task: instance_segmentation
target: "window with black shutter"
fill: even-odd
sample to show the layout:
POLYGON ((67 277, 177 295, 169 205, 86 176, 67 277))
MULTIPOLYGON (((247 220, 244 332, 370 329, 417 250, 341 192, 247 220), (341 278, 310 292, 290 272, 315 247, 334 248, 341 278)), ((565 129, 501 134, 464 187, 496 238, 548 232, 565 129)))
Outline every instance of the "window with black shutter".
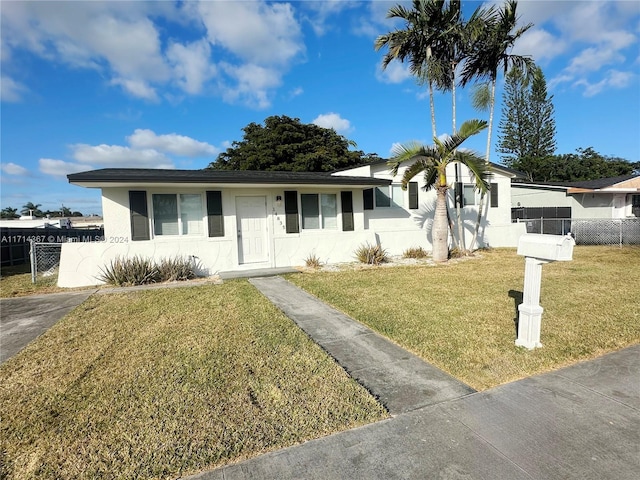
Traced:
POLYGON ((342 191, 341 194, 342 218, 342 231, 354 231, 353 201, 352 195, 352 191, 342 191))
POLYGON ((493 207, 498 207, 498 184, 496 183, 491 183, 490 192, 490 206, 493 207))
POLYGON ((284 191, 285 211, 286 233, 299 233, 298 201, 297 196, 297 191, 284 191))
POLYGON ((221 191, 206 191, 207 205, 208 229, 208 237, 224 237, 224 218, 222 210, 222 202, 221 191))
POLYGON ((409 182, 408 186, 409 200, 409 209, 418 209, 418 183, 416 182, 409 182))
POLYGON ((364 210, 373 210, 374 208, 374 189, 366 189, 364 190, 363 191, 363 196, 364 210))
POLYGON ((130 214, 131 226, 131 237, 132 241, 141 241, 150 239, 150 232, 148 215, 147 196, 146 191, 129 191, 130 214))

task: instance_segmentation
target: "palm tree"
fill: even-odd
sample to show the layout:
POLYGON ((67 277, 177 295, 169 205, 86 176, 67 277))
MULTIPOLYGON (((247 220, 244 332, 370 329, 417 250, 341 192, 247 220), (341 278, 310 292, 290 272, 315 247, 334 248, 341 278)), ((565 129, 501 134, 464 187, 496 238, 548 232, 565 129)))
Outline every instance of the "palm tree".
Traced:
POLYGON ((41 204, 34 204, 31 202, 27 202, 23 207, 21 210, 21 214, 24 215, 32 215, 36 217, 42 217, 44 213, 40 210, 41 204))
MULTIPOLYGON (((466 58, 461 77, 461 85, 464 86, 473 80, 489 80, 490 85, 489 106, 489 118, 485 162, 489 165, 491 140, 495 106, 495 93, 498 74, 501 69, 505 75, 511 67, 518 67, 528 79, 532 77, 534 62, 530 57, 526 56, 513 55, 509 53, 517 40, 533 25, 530 23, 515 30, 518 19, 516 12, 517 8, 517 0, 507 0, 503 8, 497 11, 490 11, 484 18, 484 30, 474 42, 473 47, 466 58)), ((484 207, 484 192, 481 196, 473 237, 470 248, 475 245, 484 207)))
POLYGON ((487 127, 487 122, 482 120, 470 120, 462 124, 458 132, 443 140, 434 137, 434 145, 425 146, 416 142, 396 147, 391 158, 388 163, 394 176, 398 173, 400 166, 405 162, 409 161, 413 162, 404 172, 402 179, 402 188, 406 189, 409 182, 418 174, 424 172, 425 191, 435 188, 437 196, 432 230, 433 258, 434 262, 443 262, 448 260, 448 231, 446 194, 449 187, 447 180, 446 169, 449 164, 458 163, 465 165, 474 176, 477 189, 484 193, 490 188, 488 181, 490 174, 488 166, 478 154, 465 150, 457 150, 467 138, 478 133, 487 127))
POLYGON ((388 46, 388 50, 383 59, 382 66, 385 70, 392 60, 408 61, 410 73, 417 78, 419 82, 428 83, 432 130, 433 137, 437 136, 433 90, 434 85, 441 85, 446 82, 446 71, 439 62, 441 56, 439 52, 444 50, 449 40, 449 35, 459 21, 460 15, 459 0, 453 0, 447 8, 445 0, 413 0, 412 9, 408 9, 402 5, 397 5, 389 9, 386 18, 395 18, 404 20, 406 27, 402 30, 397 30, 378 36, 374 44, 375 51, 388 46))

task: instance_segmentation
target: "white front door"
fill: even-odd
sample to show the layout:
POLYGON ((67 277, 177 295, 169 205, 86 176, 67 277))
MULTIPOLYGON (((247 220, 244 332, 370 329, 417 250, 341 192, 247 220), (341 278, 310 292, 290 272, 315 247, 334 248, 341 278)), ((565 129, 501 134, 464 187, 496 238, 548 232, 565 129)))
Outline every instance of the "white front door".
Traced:
POLYGON ((238 240, 239 262, 241 264, 264 262, 268 260, 268 256, 266 197, 262 196, 240 196, 236 198, 236 215, 238 232, 238 240))

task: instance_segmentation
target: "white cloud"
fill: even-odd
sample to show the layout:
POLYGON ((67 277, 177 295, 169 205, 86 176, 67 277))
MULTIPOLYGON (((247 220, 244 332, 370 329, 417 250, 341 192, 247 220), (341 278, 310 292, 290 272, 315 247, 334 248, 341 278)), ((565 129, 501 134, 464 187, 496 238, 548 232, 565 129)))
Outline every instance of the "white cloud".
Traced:
POLYGON ((296 87, 289 92, 289 98, 294 98, 303 94, 304 92, 304 91, 302 87, 296 87))
POLYGON ((113 85, 120 85, 125 91, 133 96, 155 102, 159 99, 154 88, 150 86, 145 82, 140 80, 130 80, 122 78, 113 78, 110 83, 113 85))
POLYGON ((71 173, 75 173, 92 169, 92 167, 88 165, 82 165, 55 159, 41 158, 39 161, 39 170, 43 173, 57 177, 64 177, 71 173))
POLYGON ((0 79, 0 100, 7 102, 17 102, 21 100, 22 94, 28 91, 28 88, 22 84, 3 74, 0 79))
POLYGON ((271 91, 282 83, 281 75, 276 69, 263 67, 258 65, 248 64, 237 66, 222 62, 221 67, 228 76, 233 80, 233 84, 224 88, 223 94, 223 98, 232 103, 240 101, 253 107, 261 109, 266 108, 271 105, 270 96, 271 91))
POLYGON ((574 86, 580 85, 585 87, 583 94, 586 97, 594 96, 606 89, 619 89, 626 88, 636 76, 636 75, 630 72, 625 72, 614 70, 609 70, 605 78, 600 81, 595 83, 591 83, 584 79, 580 79, 574 83, 574 86))
POLYGON ((214 45, 220 45, 251 64, 264 65, 286 65, 295 57, 304 52, 304 45, 301 39, 301 29, 295 18, 293 9, 290 4, 268 4, 262 1, 256 2, 213 2, 199 2, 198 8, 202 21, 206 27, 209 40, 214 45))
POLYGON ((343 119, 340 115, 336 113, 331 112, 329 113, 320 115, 311 122, 316 125, 324 128, 333 129, 337 132, 342 134, 351 132, 353 129, 349 120, 343 119))
POLYGON ((319 1, 302 2, 301 5, 307 8, 308 14, 306 19, 311 25, 316 35, 321 36, 327 33, 327 31, 331 30, 336 27, 328 22, 331 17, 337 15, 347 9, 356 8, 359 2, 344 0, 325 0, 319 1))
POLYGON ((172 162, 163 154, 153 149, 144 149, 138 150, 123 146, 102 144, 94 146, 83 144, 70 145, 73 152, 72 156, 77 161, 84 164, 90 164, 103 167, 153 168, 175 168, 172 162))
POLYGON ((567 48, 566 42, 560 38, 554 36, 544 29, 537 29, 531 28, 519 38, 514 47, 512 53, 516 55, 530 55, 536 62, 540 62, 553 59, 565 52, 567 48))
POLYGON ((409 66, 396 60, 392 60, 384 71, 379 63, 376 73, 376 78, 380 81, 393 84, 400 83, 412 77, 412 76, 409 70, 409 66))
POLYGON ((0 170, 4 173, 8 175, 25 176, 29 174, 29 172, 26 168, 14 163, 10 162, 8 163, 4 163, 0 164, 0 170))
POLYGON ((204 39, 187 45, 176 43, 172 43, 167 50, 167 57, 173 66, 176 79, 176 81, 185 92, 191 94, 197 94, 202 91, 204 84, 216 75, 216 66, 210 63, 211 51, 210 44, 204 39))
POLYGON ((158 135, 154 132, 148 129, 136 129, 132 135, 126 138, 130 144, 135 150, 148 149, 152 149, 181 156, 192 157, 203 157, 215 155, 220 151, 217 148, 207 143, 198 141, 192 138, 174 133, 162 135, 158 135))

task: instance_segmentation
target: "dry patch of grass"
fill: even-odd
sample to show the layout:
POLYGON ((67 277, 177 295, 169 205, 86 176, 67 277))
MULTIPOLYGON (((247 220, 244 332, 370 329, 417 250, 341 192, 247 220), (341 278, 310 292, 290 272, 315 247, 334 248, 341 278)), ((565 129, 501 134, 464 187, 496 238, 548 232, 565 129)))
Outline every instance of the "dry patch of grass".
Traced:
POLYGON ((65 292, 70 290, 57 287, 57 275, 39 278, 36 284, 32 284, 30 269, 30 265, 18 265, 20 266, 3 267, 1 271, 0 282, 0 298, 7 298, 31 295, 65 292))
POLYGON ((0 366, 0 476, 10 478, 174 478, 387 417, 382 407, 299 329, 244 280, 220 285, 93 296, 22 352, 0 366))
POLYGON ((503 383, 553 369, 640 342, 640 248, 597 247, 577 246, 574 250, 574 262, 554 262, 543 266, 541 304, 544 309, 541 338, 544 348, 529 351, 515 346, 515 319, 518 293, 522 293, 524 277, 524 257, 518 256, 513 249, 483 251, 480 257, 445 265, 298 274, 288 276, 291 281, 475 388, 481 390, 503 383))

